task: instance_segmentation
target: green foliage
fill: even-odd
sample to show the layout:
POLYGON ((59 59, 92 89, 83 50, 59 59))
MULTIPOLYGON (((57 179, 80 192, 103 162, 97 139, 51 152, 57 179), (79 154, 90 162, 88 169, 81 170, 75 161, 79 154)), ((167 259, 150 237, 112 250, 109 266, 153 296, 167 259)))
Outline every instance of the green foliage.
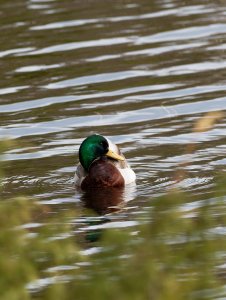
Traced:
MULTIPOLYGON (((63 212, 56 216, 49 211, 46 207, 42 207, 33 200, 25 198, 18 198, 1 200, 0 205, 0 275, 0 300, 24 300, 32 298, 32 294, 27 287, 31 283, 38 279, 43 278, 58 276, 58 272, 53 269, 52 273, 47 276, 46 271, 50 268, 62 265, 71 265, 76 261, 81 261, 81 256, 74 238, 72 231, 71 219, 75 217, 75 212, 63 212), (42 219, 42 224, 35 221, 42 219)), ((0 145, 1 152, 6 149, 5 142, 4 145, 0 145)))
POLYGON ((218 230, 225 227, 225 200, 224 181, 223 179, 216 189, 216 197, 212 196, 210 200, 199 201, 197 205, 186 210, 186 204, 194 202, 191 195, 186 195, 177 190, 150 202, 150 209, 138 219, 138 225, 124 229, 110 229, 95 234, 99 239, 87 245, 99 247, 100 251, 89 256, 82 254, 81 247, 76 240, 73 226, 76 215, 76 211, 64 211, 55 215, 45 206, 41 206, 31 199, 19 198, 0 201, 0 299, 6 300, 33 299, 55 300, 68 299, 124 299, 136 300, 151 299, 157 300, 186 299, 213 299, 220 295, 223 284, 223 278, 219 266, 224 264, 226 245, 225 236, 218 230))
MULTIPOLYGON (((213 293, 220 292, 221 282, 216 266, 224 263, 224 258, 218 254, 225 252, 226 243, 223 235, 214 234, 214 228, 225 225, 225 218, 219 218, 223 203, 220 199, 216 199, 214 203, 203 203, 202 207, 193 212, 194 216, 189 216, 183 211, 183 206, 188 200, 184 194, 176 192, 155 200, 152 204, 152 211, 146 216, 146 220, 143 225, 138 225, 136 231, 140 232, 136 235, 128 230, 124 232, 117 230, 106 231, 102 244, 107 251, 95 255, 89 270, 89 280, 83 283, 83 288, 80 292, 80 299, 168 299, 213 299, 213 293)), ((78 294, 77 287, 73 292, 78 294)))

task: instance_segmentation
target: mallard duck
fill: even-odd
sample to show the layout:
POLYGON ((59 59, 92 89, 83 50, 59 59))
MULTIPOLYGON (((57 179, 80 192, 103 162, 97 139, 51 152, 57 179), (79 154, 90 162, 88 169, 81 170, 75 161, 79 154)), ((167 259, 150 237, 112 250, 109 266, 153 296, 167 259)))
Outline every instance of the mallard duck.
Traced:
POLYGON ((89 136, 84 140, 80 146, 79 151, 79 160, 80 162, 77 167, 75 174, 75 185, 80 187, 84 190, 91 188, 112 187, 122 187, 135 181, 136 176, 133 170, 131 169, 124 156, 120 151, 120 149, 108 139, 98 134, 94 134, 89 136))

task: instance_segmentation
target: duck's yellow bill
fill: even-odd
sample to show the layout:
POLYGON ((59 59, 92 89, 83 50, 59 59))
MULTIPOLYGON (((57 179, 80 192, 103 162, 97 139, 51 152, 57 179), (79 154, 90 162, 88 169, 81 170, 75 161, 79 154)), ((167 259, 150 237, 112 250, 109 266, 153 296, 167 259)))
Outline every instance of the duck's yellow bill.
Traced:
POLYGON ((110 150, 106 153, 106 157, 107 156, 114 159, 124 161, 125 159, 123 156, 119 155, 111 150, 110 150))

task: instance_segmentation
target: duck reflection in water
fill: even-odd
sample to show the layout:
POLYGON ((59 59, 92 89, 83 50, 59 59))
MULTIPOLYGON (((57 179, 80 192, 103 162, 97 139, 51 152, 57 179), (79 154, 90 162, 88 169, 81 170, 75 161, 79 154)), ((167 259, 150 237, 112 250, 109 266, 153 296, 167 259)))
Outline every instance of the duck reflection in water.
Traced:
POLYGON ((84 207, 91 209, 98 213, 99 215, 103 215, 120 211, 125 207, 128 201, 133 199, 135 194, 135 189, 136 189, 135 185, 131 185, 130 187, 125 187, 127 188, 122 187, 118 188, 111 187, 107 188, 94 188, 84 191, 82 195, 81 199, 84 204, 84 207))

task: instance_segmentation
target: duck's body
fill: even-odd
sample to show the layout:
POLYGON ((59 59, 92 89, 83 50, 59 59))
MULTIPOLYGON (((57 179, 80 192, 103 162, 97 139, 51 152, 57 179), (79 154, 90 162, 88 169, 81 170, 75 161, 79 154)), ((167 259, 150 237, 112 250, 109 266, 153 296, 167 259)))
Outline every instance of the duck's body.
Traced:
POLYGON ((100 135, 91 135, 84 140, 81 145, 79 151, 79 158, 80 162, 76 169, 75 178, 75 185, 79 186, 83 189, 107 187, 122 187, 135 181, 136 177, 135 173, 130 167, 127 162, 124 156, 120 151, 119 148, 108 139, 100 135))

